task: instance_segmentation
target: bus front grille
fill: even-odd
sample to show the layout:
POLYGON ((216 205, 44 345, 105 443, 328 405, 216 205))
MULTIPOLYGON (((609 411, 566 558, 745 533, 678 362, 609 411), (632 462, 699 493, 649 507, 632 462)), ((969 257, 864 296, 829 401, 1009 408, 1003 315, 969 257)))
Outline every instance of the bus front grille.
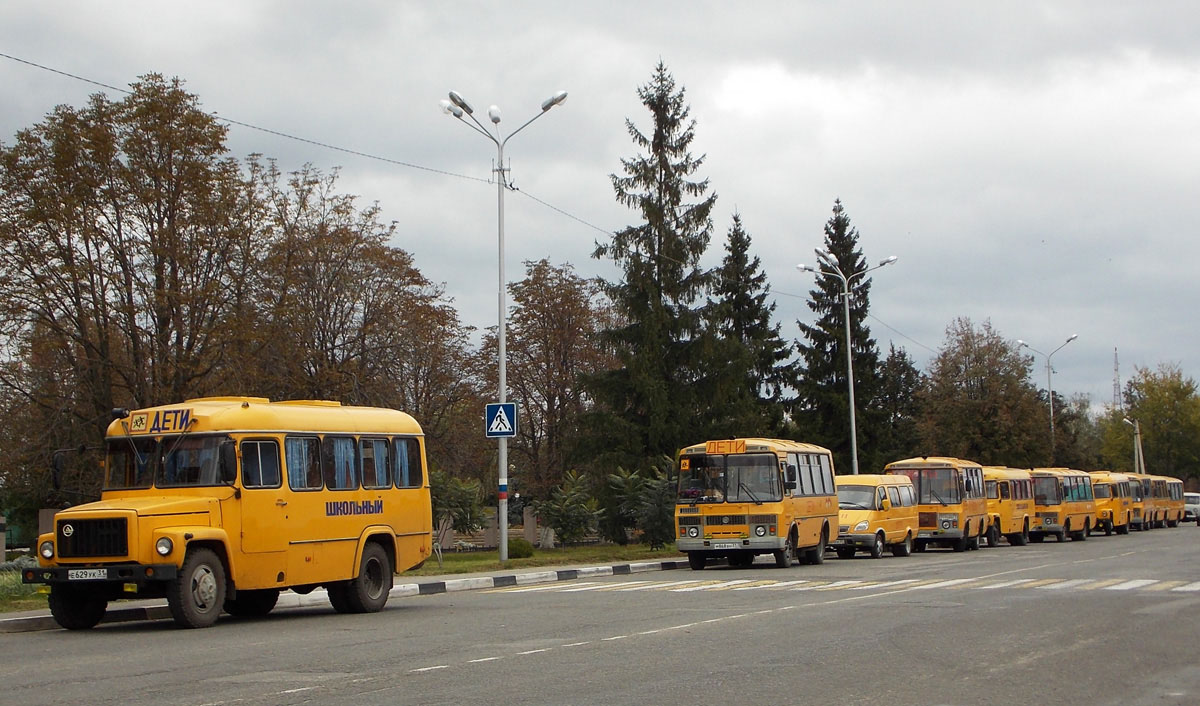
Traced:
POLYGON ((57 526, 57 538, 58 556, 62 558, 78 558, 126 556, 128 552, 127 527, 126 517, 114 518, 82 519, 59 520, 57 526))

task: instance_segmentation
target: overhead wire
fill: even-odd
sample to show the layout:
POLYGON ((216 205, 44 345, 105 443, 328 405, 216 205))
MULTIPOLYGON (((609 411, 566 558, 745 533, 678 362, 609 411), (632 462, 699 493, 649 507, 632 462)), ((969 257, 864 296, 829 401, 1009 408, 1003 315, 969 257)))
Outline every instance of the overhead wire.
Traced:
MULTIPOLYGON (((489 184, 495 183, 492 179, 471 176, 351 149, 234 119, 213 111, 204 113, 217 120, 278 137, 376 161, 456 178, 489 184)), ((126 95, 132 95, 133 91, 0 52, 0 57, 35 68, 126 95)), ((525 197, 558 214, 612 238, 614 233, 550 203, 509 183, 508 189, 525 197)), ((889 325, 874 315, 867 313, 870 317, 886 328, 916 345, 931 352, 936 351, 889 325)), ((808 296, 780 290, 771 290, 777 295, 806 300, 808 296)), ((684 262, 660 253, 656 256, 686 267, 684 262)), ((724 278, 726 282, 738 284, 724 278)))

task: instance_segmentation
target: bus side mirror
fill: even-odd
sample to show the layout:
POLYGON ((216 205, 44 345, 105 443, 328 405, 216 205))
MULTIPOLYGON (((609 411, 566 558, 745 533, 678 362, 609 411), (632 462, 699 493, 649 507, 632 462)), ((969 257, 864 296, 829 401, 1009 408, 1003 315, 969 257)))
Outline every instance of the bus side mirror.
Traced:
POLYGON ((227 441, 222 443, 220 453, 220 475, 222 483, 232 484, 236 480, 237 466, 236 443, 232 441, 227 441))
POLYGON ((797 486, 796 481, 785 481, 784 486, 786 490, 794 490, 797 486))
POLYGON ((884 498, 881 503, 881 510, 886 512, 891 510, 892 506, 890 499, 884 498))

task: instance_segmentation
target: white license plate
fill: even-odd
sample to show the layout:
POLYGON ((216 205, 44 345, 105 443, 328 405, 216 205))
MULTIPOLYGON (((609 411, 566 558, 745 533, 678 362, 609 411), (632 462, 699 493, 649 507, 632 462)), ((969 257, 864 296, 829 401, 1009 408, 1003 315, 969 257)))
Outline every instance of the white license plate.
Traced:
POLYGON ((738 543, 730 542, 714 542, 712 546, 715 549, 735 549, 739 547, 738 543))
POLYGON ((106 569, 70 569, 68 572, 68 580, 103 580, 108 578, 108 573, 106 569))

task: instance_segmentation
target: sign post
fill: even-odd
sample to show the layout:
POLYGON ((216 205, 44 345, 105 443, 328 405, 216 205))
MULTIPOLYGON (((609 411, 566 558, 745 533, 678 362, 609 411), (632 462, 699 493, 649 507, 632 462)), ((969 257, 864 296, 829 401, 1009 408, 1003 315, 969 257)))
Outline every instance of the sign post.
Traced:
POLYGON ((502 562, 507 559, 507 542, 508 538, 507 525, 508 470, 507 465, 507 440, 517 434, 517 417, 516 404, 509 402, 486 404, 484 423, 485 437, 490 438, 497 438, 499 446, 498 491, 499 556, 502 562))

